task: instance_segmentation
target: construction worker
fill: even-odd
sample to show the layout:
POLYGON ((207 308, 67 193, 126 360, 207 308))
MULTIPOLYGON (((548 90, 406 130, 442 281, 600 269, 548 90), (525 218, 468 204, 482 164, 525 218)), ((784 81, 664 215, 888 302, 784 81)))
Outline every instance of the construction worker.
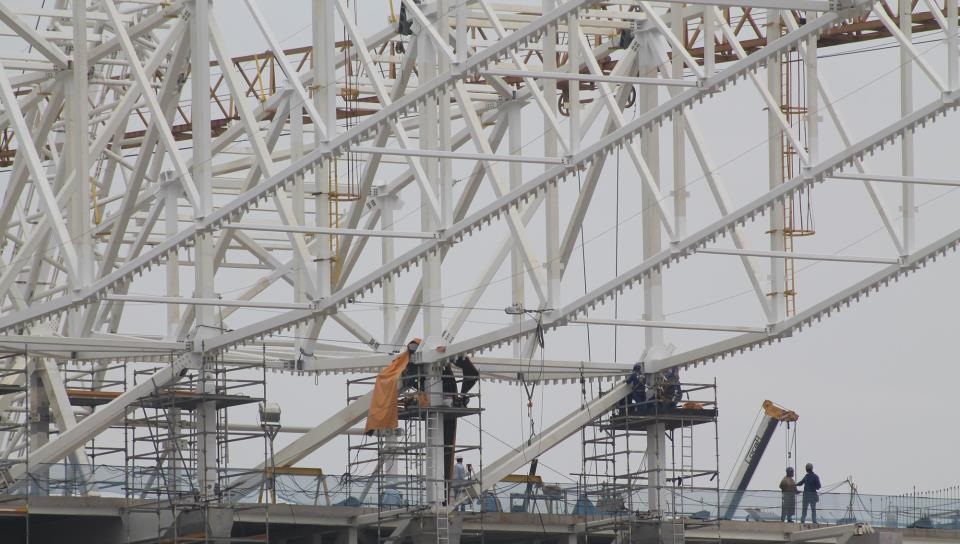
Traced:
POLYGON ((785 476, 781 481, 779 486, 782 493, 782 499, 781 522, 793 523, 796 509, 796 496, 799 491, 796 483, 794 479, 794 469, 791 467, 787 467, 785 476))
POLYGON ((809 506, 812 512, 812 523, 817 524, 816 505, 819 499, 818 495, 818 491, 821 487, 821 482, 819 476, 813 472, 813 463, 807 463, 805 468, 807 472, 801 481, 797 482, 797 486, 803 486, 801 523, 805 523, 808 507, 809 506))
POLYGON ((643 371, 643 362, 637 362, 633 367, 631 374, 627 378, 626 382, 633 387, 631 393, 627 395, 622 404, 622 416, 628 415, 632 406, 638 406, 646 401, 646 380, 643 371))
POLYGON ((679 370, 676 368, 672 368, 664 372, 663 377, 664 384, 662 388, 662 399, 666 407, 671 408, 675 407, 682 398, 682 390, 679 381, 679 370))
MULTIPOLYGON (((463 455, 457 455, 457 463, 453 467, 453 480, 450 484, 450 493, 453 497, 453 502, 455 502, 459 499, 464 487, 467 485, 467 467, 463 466, 463 455)), ((466 511, 466 506, 462 504, 456 507, 461 512, 466 511)))
MULTIPOLYGON (((463 463, 463 456, 457 456, 454 467, 452 491, 453 491, 454 501, 458 500, 459 496, 466 484, 468 473, 466 468, 463 463)), ((465 511, 465 504, 461 504, 456 508, 460 511, 465 511)))

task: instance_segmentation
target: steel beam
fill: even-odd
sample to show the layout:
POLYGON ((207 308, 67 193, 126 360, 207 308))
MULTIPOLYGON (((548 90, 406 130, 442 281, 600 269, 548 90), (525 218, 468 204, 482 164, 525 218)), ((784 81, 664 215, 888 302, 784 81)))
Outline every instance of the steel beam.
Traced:
MULTIPOLYGON (((190 353, 182 355, 156 373, 103 406, 52 441, 31 452, 28 457, 31 474, 61 460, 135 409, 138 402, 150 396, 160 394, 165 387, 177 381, 185 371, 199 369, 202 361, 198 355, 190 353)), ((9 469, 8 478, 8 485, 27 474, 27 465, 18 463, 9 469)))
MULTIPOLYGON (((632 391, 633 387, 623 381, 602 395, 560 419, 554 424, 532 437, 524 444, 484 467, 478 476, 479 481, 472 486, 468 496, 480 497, 484 491, 490 489, 508 475, 550 450, 610 409, 632 391)), ((465 496, 456 504, 448 508, 452 510, 460 503, 469 499, 465 496)))
MULTIPOLYGON (((288 445, 275 452, 273 460, 276 467, 287 467, 292 466, 331 440, 347 431, 366 417, 372 397, 372 392, 355 400, 342 410, 331 415, 320 424, 308 431, 288 445)), ((224 490, 226 495, 233 497, 233 502, 241 500, 261 483, 263 478, 265 465, 261 463, 255 468, 255 472, 238 477, 230 482, 224 490)))
POLYGON ((714 324, 678 323, 663 321, 643 320, 602 319, 596 318, 577 318, 569 321, 570 324, 601 325, 670 329, 685 330, 695 330, 725 332, 747 332, 762 333, 766 331, 766 327, 756 327, 714 324))
POLYGON ((699 254, 745 256, 761 257, 775 259, 788 259, 821 261, 854 263, 877 264, 893 264, 899 262, 899 259, 893 258, 850 256, 831 254, 818 254, 798 253, 786 251, 768 251, 733 249, 706 248, 695 251, 699 254))

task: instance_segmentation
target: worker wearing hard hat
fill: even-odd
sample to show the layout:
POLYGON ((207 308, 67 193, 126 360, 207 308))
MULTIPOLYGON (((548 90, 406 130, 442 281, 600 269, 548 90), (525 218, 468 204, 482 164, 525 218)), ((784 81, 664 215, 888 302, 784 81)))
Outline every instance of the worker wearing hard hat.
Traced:
POLYGON ((803 493, 801 523, 805 523, 808 507, 809 506, 812 512, 812 523, 817 524, 816 505, 819 499, 818 495, 818 491, 821 487, 821 482, 819 476, 813 472, 813 463, 806 463, 806 473, 802 480, 797 482, 797 486, 804 486, 803 493))

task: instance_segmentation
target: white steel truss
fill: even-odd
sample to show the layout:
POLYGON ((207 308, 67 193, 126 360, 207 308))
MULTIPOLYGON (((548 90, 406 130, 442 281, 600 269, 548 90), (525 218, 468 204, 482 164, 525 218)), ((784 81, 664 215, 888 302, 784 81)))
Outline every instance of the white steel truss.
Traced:
MULTIPOLYGON (((948 172, 916 174, 915 157, 928 132, 957 122, 948 116, 960 103, 956 2, 760 0, 678 2, 545 0, 498 7, 486 0, 403 1, 409 33, 392 24, 374 33, 346 0, 314 0, 302 17, 311 22, 312 45, 290 50, 272 29, 266 2, 244 0, 244 9, 224 9, 221 1, 61 0, 56 6, 25 9, 0 4, 0 189, 0 349, 9 367, 37 373, 60 426, 23 459, 24 433, 3 430, 8 482, 64 457, 83 464, 82 446, 125 417, 136 403, 193 370, 207 374, 212 359, 307 374, 375 372, 414 336, 427 338, 427 361, 474 355, 483 379, 515 381, 533 352, 538 329, 563 346, 585 326, 641 328, 647 372, 701 364, 781 340, 934 261, 960 244, 957 214, 928 212, 936 228, 918 230, 919 189, 958 187, 948 172), (60 371, 82 364, 103 382, 117 360, 170 363, 142 384, 76 419, 60 371), (817 221, 859 231, 876 227, 887 238, 864 253, 848 253, 825 240, 792 247, 798 228, 784 219, 814 191, 824 195, 817 221), (879 76, 862 68, 860 88, 833 95, 837 73, 822 66, 832 52, 855 58, 872 39, 899 52, 899 63, 879 76), (686 313, 690 292, 707 299, 741 289, 752 299, 725 312, 686 313), (631 216, 611 228, 629 232, 628 243, 594 242, 610 231, 609 206, 597 201, 614 186, 631 216), (901 105, 863 114, 845 96, 884 85, 901 105), (838 272, 797 295, 794 262, 829 266, 838 272), (802 64, 804 107, 784 103, 784 66, 802 64), (265 52, 249 55, 229 29, 248 22, 265 52), (476 319, 508 305, 521 310, 494 323, 476 319), (613 316, 610 309, 623 297, 639 309, 613 316), (616 256, 616 266, 599 265, 600 255, 616 256), (584 227, 604 232, 587 240, 584 227)), ((628 390, 621 384, 609 397, 587 405, 495 464, 481 478, 477 493, 584 426, 628 390)), ((363 418, 365 396, 276 455, 290 465, 363 418)), ((631 366, 593 361, 579 355, 543 361, 543 380, 620 379, 631 366)), ((12 388, 0 406, 21 419, 27 397, 12 388)), ((213 458, 206 448, 202 490, 212 494, 213 458)), ((214 430, 215 409, 204 407, 199 426, 214 430)))

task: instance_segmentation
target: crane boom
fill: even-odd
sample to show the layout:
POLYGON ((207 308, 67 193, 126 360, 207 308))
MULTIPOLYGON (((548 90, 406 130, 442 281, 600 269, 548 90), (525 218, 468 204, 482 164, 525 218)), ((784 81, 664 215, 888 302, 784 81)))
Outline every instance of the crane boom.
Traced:
POLYGON ((734 483, 726 501, 726 509, 721 519, 732 519, 764 453, 779 423, 784 422, 795 422, 800 417, 794 412, 781 407, 769 400, 765 400, 762 405, 764 416, 758 424, 753 438, 748 446, 734 479, 734 483))

